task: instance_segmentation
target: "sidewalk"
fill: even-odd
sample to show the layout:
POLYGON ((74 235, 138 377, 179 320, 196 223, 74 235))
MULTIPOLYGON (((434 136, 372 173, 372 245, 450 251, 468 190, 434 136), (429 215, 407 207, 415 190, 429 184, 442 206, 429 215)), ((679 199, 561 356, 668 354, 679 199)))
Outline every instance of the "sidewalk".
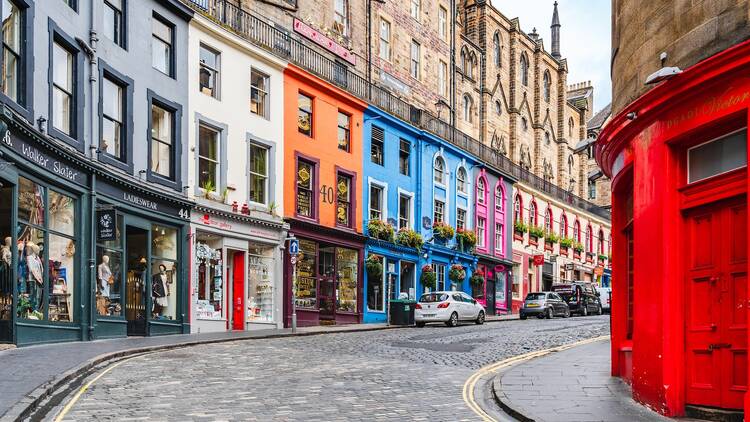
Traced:
POLYGON ((632 399, 630 389, 622 380, 610 376, 610 341, 601 341, 557 352, 516 365, 496 376, 493 382, 493 392, 495 399, 508 414, 522 421, 550 422, 589 421, 623 422, 640 421, 667 421, 672 420, 662 416, 637 403, 632 399))

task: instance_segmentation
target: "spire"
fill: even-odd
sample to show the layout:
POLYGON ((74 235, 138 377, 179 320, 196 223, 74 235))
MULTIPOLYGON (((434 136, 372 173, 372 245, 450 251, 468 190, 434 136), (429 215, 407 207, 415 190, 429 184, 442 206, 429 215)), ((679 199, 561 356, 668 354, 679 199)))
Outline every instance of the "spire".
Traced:
POLYGON ((558 13, 558 4, 555 0, 551 28, 551 54, 554 58, 559 59, 561 58, 560 49, 560 25, 558 13))

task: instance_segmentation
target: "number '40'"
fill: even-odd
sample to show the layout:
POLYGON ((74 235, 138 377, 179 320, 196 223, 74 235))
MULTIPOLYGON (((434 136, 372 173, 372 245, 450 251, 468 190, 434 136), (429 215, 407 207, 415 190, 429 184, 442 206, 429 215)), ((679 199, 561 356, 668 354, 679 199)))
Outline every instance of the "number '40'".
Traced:
POLYGON ((335 197, 335 195, 333 187, 328 187, 330 186, 323 185, 320 190, 320 192, 321 198, 323 203, 334 203, 335 197))

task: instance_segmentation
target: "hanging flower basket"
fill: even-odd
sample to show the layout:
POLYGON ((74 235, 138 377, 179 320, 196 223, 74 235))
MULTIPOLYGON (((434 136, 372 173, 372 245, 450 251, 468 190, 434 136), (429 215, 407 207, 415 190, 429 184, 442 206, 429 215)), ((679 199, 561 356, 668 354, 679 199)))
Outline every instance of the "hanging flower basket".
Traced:
POLYGON ((466 278, 466 274, 465 269, 461 264, 455 264, 451 266, 448 276, 450 280, 457 284, 461 283, 466 278))
POLYGON ((432 290, 436 288, 436 274, 433 269, 431 265, 424 265, 422 268, 422 272, 420 277, 420 281, 424 288, 432 290))
POLYGON ((475 288, 479 288, 483 285, 485 280, 484 275, 485 274, 479 273, 475 273, 470 277, 469 282, 470 280, 470 285, 475 288))
POLYGON ((435 239, 441 242, 446 242, 450 240, 454 237, 455 232, 453 227, 445 223, 441 222, 434 223, 432 228, 435 239))
POLYGON ((461 252, 469 252, 474 248, 477 243, 477 237, 475 232, 470 230, 459 228, 456 233, 456 239, 458 243, 461 252))
POLYGON ((369 236, 376 239, 391 242, 393 242, 394 238, 394 228, 389 224, 380 220, 376 219, 370 219, 367 226, 369 236))
POLYGON ((415 231, 407 228, 403 228, 398 231, 396 238, 396 243, 405 246, 421 250, 424 243, 423 239, 421 235, 415 231))
POLYGON ((376 280, 381 280, 383 273, 383 264, 380 257, 376 255, 370 254, 367 259, 365 263, 367 273, 369 278, 376 280))

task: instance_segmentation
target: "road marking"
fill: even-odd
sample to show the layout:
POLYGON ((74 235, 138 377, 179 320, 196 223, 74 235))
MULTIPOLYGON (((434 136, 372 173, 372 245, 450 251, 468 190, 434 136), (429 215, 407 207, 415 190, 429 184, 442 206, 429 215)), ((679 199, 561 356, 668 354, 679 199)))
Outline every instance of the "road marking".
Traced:
POLYGON ((610 335, 606 335, 580 341, 573 343, 548 349, 526 353, 484 366, 478 370, 468 378, 463 387, 463 398, 470 409, 486 422, 493 422, 497 421, 484 411, 475 400, 474 391, 476 385, 481 378, 491 373, 495 373, 499 370, 534 358, 543 356, 552 353, 566 350, 575 347, 608 339, 610 335))
POLYGON ((61 422, 84 393, 97 381, 105 375, 122 364, 131 360, 144 356, 143 354, 124 359, 110 366, 109 366, 93 379, 80 388, 78 391, 55 418, 53 422, 61 422))

